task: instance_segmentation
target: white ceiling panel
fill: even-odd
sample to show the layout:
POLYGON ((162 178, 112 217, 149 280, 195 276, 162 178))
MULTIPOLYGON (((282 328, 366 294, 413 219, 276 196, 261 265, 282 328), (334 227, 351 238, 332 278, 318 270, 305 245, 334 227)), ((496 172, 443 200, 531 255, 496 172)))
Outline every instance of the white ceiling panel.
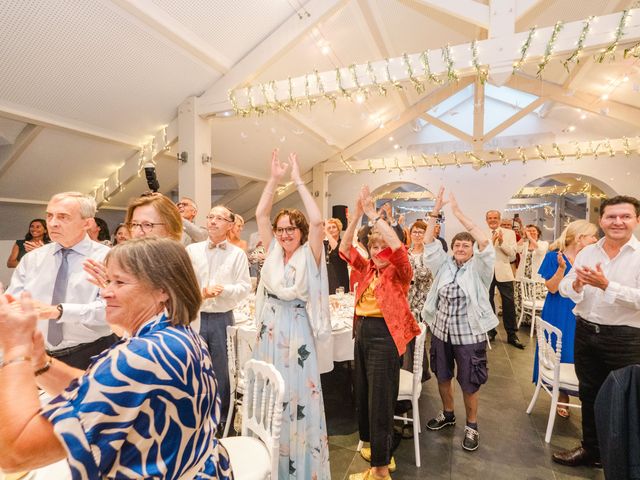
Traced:
POLYGON ((63 191, 74 190, 88 193, 117 168, 121 165, 124 159, 133 154, 134 150, 123 147, 97 141, 53 129, 45 129, 36 138, 16 162, 0 178, 0 191, 3 197, 24 198, 39 200, 48 200, 52 194, 63 191))
POLYGON ((281 152, 281 159, 286 159, 290 152, 297 152, 301 171, 305 172, 309 170, 317 163, 329 157, 335 150, 325 143, 301 130, 297 123, 281 115, 273 115, 260 118, 241 118, 233 117, 222 119, 213 119, 212 124, 212 139, 213 167, 220 171, 246 177, 267 180, 270 174, 270 162, 272 150, 277 147, 281 152))
MULTIPOLYGON (((275 30, 289 17, 296 14, 290 2, 283 0, 173 0, 152 0, 154 4, 164 10, 181 24, 193 32, 218 51, 222 52, 234 64, 255 47, 271 33, 275 30)), ((295 0, 296 6, 301 3, 295 0)))
POLYGON ((9 102, 140 138, 157 130, 158 126, 174 118, 177 105, 190 95, 198 95, 216 79, 216 73, 188 55, 107 1, 89 0, 3 0, 0 7, 0 99, 9 102))

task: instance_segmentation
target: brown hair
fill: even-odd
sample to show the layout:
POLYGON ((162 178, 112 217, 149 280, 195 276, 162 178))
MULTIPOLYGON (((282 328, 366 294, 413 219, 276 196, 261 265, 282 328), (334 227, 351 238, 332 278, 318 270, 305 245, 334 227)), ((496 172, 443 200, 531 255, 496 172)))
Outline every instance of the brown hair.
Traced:
POLYGON ((170 238, 177 241, 181 241, 183 230, 182 218, 177 207, 169 198, 158 192, 149 192, 131 200, 127 208, 125 223, 130 224, 134 213, 135 209, 141 206, 152 205, 158 213, 165 223, 165 227, 168 233, 170 238))
POLYGON ((630 204, 634 207, 635 211, 636 217, 640 216, 640 202, 637 198, 629 196, 617 196, 610 198, 606 199, 601 203, 600 210, 600 218, 602 218, 606 207, 609 206, 621 204, 626 203, 630 204))
POLYGON ((472 243, 472 245, 473 245, 475 241, 474 237, 468 232, 464 231, 458 233, 452 238, 451 243, 452 250, 456 241, 468 241, 472 243))
POLYGON ((420 219, 418 219, 412 224, 409 230, 410 234, 412 232, 414 228, 417 228, 422 229, 426 231, 428 227, 427 223, 424 221, 420 219))
POLYGON ((152 237, 143 237, 129 240, 117 245, 110 250, 105 259, 105 264, 114 259, 126 273, 134 276, 144 284, 155 289, 162 289, 169 297, 165 305, 172 325, 188 325, 195 319, 198 314, 202 299, 200 288, 189 256, 181 244, 168 238, 152 237))
POLYGON ((538 233, 538 239, 541 239, 542 237, 542 231, 539 226, 538 226, 534 224, 529 224, 527 225, 526 225, 525 229, 528 228, 535 228, 538 233))
POLYGON ((281 217, 288 216, 290 221, 291 225, 296 227, 300 230, 301 236, 301 245, 307 242, 309 231, 309 226, 306 218, 300 210, 296 209, 281 209, 278 213, 274 219, 272 225, 274 231, 277 228, 277 224, 281 217))
POLYGON ((368 237, 367 248, 369 249, 375 244, 379 244, 386 245, 386 242, 384 238, 381 234, 381 233, 375 230, 372 230, 368 237))

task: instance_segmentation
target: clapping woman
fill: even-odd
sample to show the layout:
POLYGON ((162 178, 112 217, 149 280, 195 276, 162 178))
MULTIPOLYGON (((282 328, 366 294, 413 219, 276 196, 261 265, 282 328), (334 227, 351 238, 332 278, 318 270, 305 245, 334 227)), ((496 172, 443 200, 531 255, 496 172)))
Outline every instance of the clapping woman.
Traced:
POLYGON ((129 241, 113 248, 106 257, 107 283, 102 292, 109 324, 126 332, 125 338, 94 358, 86 371, 76 369, 47 356, 42 335, 36 329, 37 316, 29 294, 23 294, 19 309, 0 296, 0 347, 4 352, 4 360, 0 367, 0 468, 7 471, 32 469, 67 458, 73 480, 106 478, 229 479, 232 475, 226 452, 214 437, 221 407, 207 346, 189 325, 197 315, 201 301, 201 294, 189 257, 180 243, 165 239, 151 238, 129 241), (54 398, 41 408, 38 386, 54 398))

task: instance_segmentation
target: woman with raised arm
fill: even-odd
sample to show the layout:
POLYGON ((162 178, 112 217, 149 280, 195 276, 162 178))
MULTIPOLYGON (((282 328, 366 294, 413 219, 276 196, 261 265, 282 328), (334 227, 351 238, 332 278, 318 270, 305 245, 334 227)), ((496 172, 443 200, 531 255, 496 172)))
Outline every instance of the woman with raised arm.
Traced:
POLYGON ((290 154, 291 177, 304 204, 309 220, 297 209, 284 209, 279 211, 272 222, 270 217, 275 189, 284 178, 289 165, 280 162, 277 149, 272 153, 271 174, 257 207, 256 219, 262 244, 268 249, 256 295, 256 316, 258 328, 258 339, 253 358, 272 363, 283 376, 285 384, 284 412, 280 444, 279 479, 330 479, 328 442, 317 353, 331 338, 327 277, 323 243, 324 232, 321 214, 314 200, 301 179, 296 154, 290 154))
POLYGON ((480 386, 486 382, 488 377, 486 348, 487 342, 486 332, 498 325, 498 320, 491 307, 488 292, 494 273, 495 251, 485 232, 464 215, 452 193, 449 200, 452 212, 466 230, 455 235, 451 241, 452 258, 445 253, 440 242, 434 240, 434 230, 437 218, 444 204, 444 189, 440 188, 433 210, 429 215, 427 230, 425 236, 425 263, 435 276, 432 287, 427 296, 422 312, 422 318, 431 329, 432 337, 430 353, 431 369, 437 378, 443 409, 436 417, 428 421, 427 426, 430 430, 439 430, 445 427, 455 425, 453 390, 452 381, 455 367, 457 379, 462 391, 466 412, 466 424, 462 447, 468 451, 477 450, 479 437, 477 421, 477 414, 480 386))
POLYGON ((351 475, 349 480, 367 480, 390 479, 389 472, 395 470, 395 462, 392 456, 394 410, 398 394, 401 359, 409 342, 420 333, 420 329, 411 312, 407 298, 412 272, 406 248, 392 227, 377 214, 369 189, 365 186, 361 191, 339 249, 341 255, 359 274, 360 278, 356 291, 354 326, 355 387, 360 441, 370 442, 370 447, 362 448, 360 454, 371 463, 371 468, 364 472, 351 475), (369 260, 364 259, 352 245, 354 234, 363 212, 373 221, 372 233, 368 237, 369 260))

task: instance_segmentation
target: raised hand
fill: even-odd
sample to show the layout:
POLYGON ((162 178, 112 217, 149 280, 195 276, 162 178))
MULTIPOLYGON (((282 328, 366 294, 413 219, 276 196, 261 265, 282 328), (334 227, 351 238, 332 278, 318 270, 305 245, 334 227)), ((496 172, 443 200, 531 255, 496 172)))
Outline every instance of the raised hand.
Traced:
POLYGON ((562 253, 563 252, 558 252, 557 257, 558 264, 558 268, 562 269, 563 271, 566 270, 566 262, 562 253))
POLYGON ((449 198, 449 202, 451 206, 452 212, 456 215, 461 212, 461 210, 457 201, 453 193, 451 192, 450 191, 449 198))
POLYGON ((298 183, 302 182, 300 174, 298 162, 297 158, 297 154, 294 152, 289 155, 288 159, 291 166, 291 179, 294 183, 298 183))
POLYGON ((0 296, 0 348, 4 351, 5 359, 10 357, 9 351, 16 348, 27 351, 30 353, 32 349, 33 337, 36 327, 38 316, 32 300, 31 296, 28 292, 24 292, 18 301, 20 308, 11 305, 5 296, 0 296))
POLYGON ((88 281, 94 285, 100 288, 105 288, 108 283, 108 279, 106 271, 106 265, 102 262, 91 259, 88 259, 83 262, 83 270, 87 273, 88 277, 88 281))
POLYGON ((375 205, 368 186, 364 185, 361 190, 360 195, 360 202, 362 206, 363 211, 368 217, 372 219, 376 217, 375 205))
POLYGON ((444 187, 441 186, 439 189, 437 196, 436 194, 435 202, 432 213, 436 215, 440 212, 443 206, 447 203, 444 199, 444 187))
POLYGON ((275 148, 272 152, 271 167, 271 177, 278 182, 285 176, 288 165, 287 163, 281 163, 279 160, 279 149, 275 148))

